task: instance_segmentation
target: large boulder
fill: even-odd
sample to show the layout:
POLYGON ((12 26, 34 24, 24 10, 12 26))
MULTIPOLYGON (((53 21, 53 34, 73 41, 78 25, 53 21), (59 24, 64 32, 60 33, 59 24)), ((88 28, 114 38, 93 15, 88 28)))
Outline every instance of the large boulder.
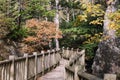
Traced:
POLYGON ((110 39, 103 41, 99 44, 98 49, 96 53, 96 55, 94 59, 94 60, 92 67, 94 76, 95 75, 100 77, 104 77, 102 76, 106 73, 113 73, 114 75, 114 73, 118 75, 119 77, 120 73, 120 38, 115 38, 117 39, 110 39))

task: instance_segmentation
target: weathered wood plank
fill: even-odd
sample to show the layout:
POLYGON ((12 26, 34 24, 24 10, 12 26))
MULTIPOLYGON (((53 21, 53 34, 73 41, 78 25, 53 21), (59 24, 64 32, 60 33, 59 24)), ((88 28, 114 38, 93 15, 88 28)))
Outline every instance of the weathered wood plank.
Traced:
POLYGON ((79 76, 85 79, 90 80, 104 80, 102 79, 97 77, 88 73, 84 72, 78 71, 78 76, 79 76))
POLYGON ((62 63, 65 61, 61 60, 60 66, 57 67, 53 70, 46 74, 41 77, 40 77, 36 80, 65 80, 64 77, 64 70, 65 72, 64 68, 65 70, 65 65, 62 63))
POLYGON ((116 74, 104 74, 104 80, 116 80, 117 77, 116 74))

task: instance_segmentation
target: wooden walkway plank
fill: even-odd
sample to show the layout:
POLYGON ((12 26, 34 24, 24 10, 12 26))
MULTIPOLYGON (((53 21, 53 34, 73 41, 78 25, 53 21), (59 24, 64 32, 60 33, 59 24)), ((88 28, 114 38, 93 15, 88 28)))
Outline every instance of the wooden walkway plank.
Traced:
POLYGON ((60 62, 60 66, 56 67, 55 69, 41 77, 36 80, 64 80, 65 69, 64 60, 61 60, 60 62))

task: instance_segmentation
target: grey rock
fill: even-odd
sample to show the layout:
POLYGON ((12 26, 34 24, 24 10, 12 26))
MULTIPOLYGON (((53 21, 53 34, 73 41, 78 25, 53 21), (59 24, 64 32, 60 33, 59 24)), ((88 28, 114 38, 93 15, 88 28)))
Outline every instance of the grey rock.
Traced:
POLYGON ((93 74, 100 77, 104 77, 102 76, 106 73, 111 73, 115 74, 120 75, 120 38, 115 38, 117 39, 111 39, 104 41, 103 41, 99 44, 98 49, 96 53, 96 55, 94 59, 93 66, 92 64, 93 74))

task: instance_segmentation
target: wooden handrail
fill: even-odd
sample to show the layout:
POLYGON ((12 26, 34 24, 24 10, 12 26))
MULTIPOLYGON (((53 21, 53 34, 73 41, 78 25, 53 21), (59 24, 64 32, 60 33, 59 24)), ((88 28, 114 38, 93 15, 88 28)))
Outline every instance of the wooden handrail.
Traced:
MULTIPOLYGON (((65 68, 66 72, 66 76, 65 80, 80 80, 82 79, 85 80, 83 79, 88 80, 116 80, 116 75, 114 74, 106 74, 104 75, 104 79, 102 79, 94 75, 90 74, 86 72, 85 71, 85 52, 83 49, 82 51, 78 52, 80 51, 77 51, 77 55, 76 53, 72 58, 70 56, 70 59, 66 59, 69 61, 69 65, 68 63, 65 68)), ((74 50, 72 54, 74 54, 75 51, 74 50)), ((71 51, 66 51, 69 52, 71 51)), ((71 53, 66 53, 69 54, 71 53)))
POLYGON ((84 72, 78 71, 78 76, 79 76, 85 79, 90 80, 104 80, 102 79, 97 77, 91 74, 84 72))
POLYGON ((54 50, 50 51, 50 49, 48 52, 44 52, 37 54, 37 51, 36 53, 35 51, 33 55, 30 55, 26 54, 26 55, 22 57, 18 57, 16 58, 13 56, 10 57, 10 60, 1 61, 0 64, 0 80, 28 80, 32 78, 32 80, 36 80, 37 77, 43 75, 47 70, 47 72, 52 69, 54 69, 57 64, 59 64, 59 62, 61 58, 61 54, 60 50, 54 50))

